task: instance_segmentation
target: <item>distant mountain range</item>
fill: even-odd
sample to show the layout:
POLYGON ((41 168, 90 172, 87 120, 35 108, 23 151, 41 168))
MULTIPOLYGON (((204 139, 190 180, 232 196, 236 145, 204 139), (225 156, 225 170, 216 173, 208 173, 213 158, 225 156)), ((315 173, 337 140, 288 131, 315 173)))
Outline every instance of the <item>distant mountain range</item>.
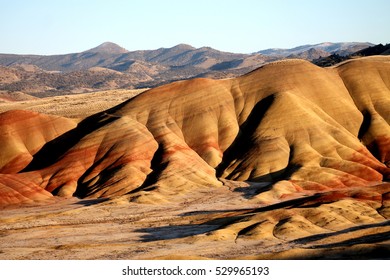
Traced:
MULTIPOLYGON (((375 45, 367 42, 366 43, 356 42, 348 42, 334 43, 327 42, 318 44, 309 45, 311 44, 299 46, 294 48, 286 49, 273 48, 259 51, 258 53, 266 55, 279 56, 284 57, 295 56, 299 56, 310 51, 315 51, 322 52, 326 55, 336 54, 341 55, 347 55, 356 52, 360 50, 375 45)), ((310 59, 314 59, 311 56, 310 59)))
POLYGON ((260 54, 239 54, 223 52, 207 47, 199 48, 195 48, 189 45, 183 44, 178 45, 171 48, 160 48, 156 50, 143 50, 130 52, 119 46, 113 43, 107 42, 92 49, 79 53, 60 55, 43 56, 33 55, 22 55, 0 54, 0 65, 6 66, 10 66, 22 64, 32 64, 48 71, 58 71, 67 72, 79 70, 86 70, 92 67, 102 67, 123 72, 128 71, 134 63, 143 64, 149 67, 153 66, 176 67, 197 67, 202 69, 206 69, 217 65, 222 62, 230 62, 238 60, 242 62, 249 57, 254 57, 263 58, 264 56, 260 54))
POLYGON ((327 56, 332 54, 347 55, 374 45, 370 43, 324 43, 313 45, 304 45, 289 49, 267 49, 251 54, 244 54, 224 52, 213 49, 209 47, 195 48, 189 45, 184 44, 180 44, 171 48, 160 48, 156 50, 150 50, 128 51, 116 44, 110 42, 106 42, 94 48, 78 53, 45 56, 39 55, 26 55, 0 54, 0 65, 6 66, 10 66, 22 64, 30 64, 35 65, 47 71, 59 71, 66 72, 80 70, 86 70, 92 67, 103 67, 123 72, 127 71, 134 62, 150 64, 158 64, 171 67, 198 67, 204 69, 211 69, 219 70, 249 67, 254 64, 271 60, 288 57, 304 57, 310 60, 318 58, 317 53, 327 56))
POLYGON ((129 51, 111 42, 106 42, 94 48, 78 53, 45 56, 41 55, 28 55, 0 54, 0 83, 0 91, 13 92, 21 92, 39 96, 55 95, 72 92, 76 93, 113 88, 130 88, 153 87, 172 81, 197 77, 228 78, 246 73, 268 62, 284 58, 302 58, 310 61, 333 55, 346 56, 375 45, 368 43, 325 43, 301 46, 290 49, 269 49, 250 54, 245 54, 224 52, 208 47, 197 48, 184 44, 180 44, 171 48, 161 48, 154 50, 129 51))
POLYGON ((363 56, 382 55, 390 55, 390 44, 382 45, 383 44, 379 44, 377 45, 371 46, 367 48, 359 50, 351 54, 339 55, 341 54, 335 53, 325 57, 324 56, 317 59, 314 59, 312 62, 317 65, 323 67, 331 66, 338 63, 351 58, 363 56))

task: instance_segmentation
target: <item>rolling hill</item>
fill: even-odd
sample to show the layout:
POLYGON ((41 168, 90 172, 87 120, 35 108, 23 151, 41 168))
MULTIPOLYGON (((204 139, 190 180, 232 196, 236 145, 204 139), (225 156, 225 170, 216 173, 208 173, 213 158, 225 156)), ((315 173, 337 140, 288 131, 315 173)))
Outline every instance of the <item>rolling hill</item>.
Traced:
MULTIPOLYGON (((87 118, 78 124, 76 128, 62 135, 39 150, 20 147, 43 146, 41 142, 33 145, 35 137, 19 136, 20 144, 12 139, 12 133, 4 134, 4 141, 17 144, 18 149, 11 149, 1 157, 7 171, 11 163, 22 157, 27 159, 24 164, 19 159, 16 178, 22 178, 38 188, 49 192, 75 194, 80 197, 106 197, 112 194, 121 195, 142 190, 158 182, 158 189, 169 193, 169 188, 177 192, 174 186, 222 185, 218 178, 242 181, 256 181, 277 182, 283 190, 276 199, 292 194, 315 190, 327 190, 338 187, 362 186, 388 178, 389 170, 386 166, 389 161, 388 134, 389 110, 387 92, 388 59, 375 57, 348 62, 333 69, 322 69, 302 60, 288 60, 268 64, 250 73, 235 79, 214 80, 201 78, 173 83, 147 91, 114 108, 87 118), (365 76, 370 75, 370 83, 363 83, 359 73, 365 68, 365 76), (276 72, 284 79, 274 79, 276 72), (374 83, 378 91, 370 91, 374 83)), ((15 120, 36 119, 37 124, 32 125, 38 134, 50 130, 40 125, 61 126, 65 119, 56 118, 51 121, 39 120, 48 117, 34 114, 34 119, 27 113, 10 111, 1 116, 7 129, 12 129, 13 115, 15 120)), ((15 198, 11 199, 12 190, 6 199, 18 201, 16 188, 15 198)))
POLYGON ((304 60, 292 59, 270 63, 240 77, 220 80, 201 78, 175 82, 148 90, 116 106, 78 121, 36 112, 17 110, 0 114, 0 144, 2 151, 0 161, 0 203, 4 208, 0 228, 3 247, 0 257, 28 258, 23 251, 36 252, 31 256, 43 258, 215 258, 387 258, 389 250, 389 211, 390 141, 389 56, 373 56, 346 61, 332 68, 321 68, 304 60), (43 235, 48 237, 44 244, 36 247, 43 235), (23 205, 37 206, 25 212, 23 205))

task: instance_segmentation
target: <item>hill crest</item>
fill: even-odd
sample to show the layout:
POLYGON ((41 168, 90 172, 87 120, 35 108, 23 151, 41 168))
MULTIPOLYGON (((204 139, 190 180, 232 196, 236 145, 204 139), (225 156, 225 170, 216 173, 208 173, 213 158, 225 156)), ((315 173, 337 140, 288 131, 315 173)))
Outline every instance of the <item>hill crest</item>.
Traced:
POLYGON ((129 51, 122 47, 114 43, 110 42, 104 42, 96 47, 83 52, 101 53, 118 54, 128 53, 129 51))

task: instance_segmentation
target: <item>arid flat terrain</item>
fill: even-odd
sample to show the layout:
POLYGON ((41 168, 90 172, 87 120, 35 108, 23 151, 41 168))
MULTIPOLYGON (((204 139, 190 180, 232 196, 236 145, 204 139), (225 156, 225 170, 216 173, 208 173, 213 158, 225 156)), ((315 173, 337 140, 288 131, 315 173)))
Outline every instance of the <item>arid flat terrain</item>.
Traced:
POLYGON ((41 113, 66 117, 80 120, 93 114, 106 110, 131 98, 146 90, 147 89, 129 90, 111 90, 80 94, 64 95, 52 97, 40 98, 30 98, 15 102, 14 101, 8 102, 0 102, 0 113, 12 110, 28 110, 41 113))
MULTIPOLYGON (((376 209, 380 206, 367 200, 357 200, 353 198, 344 198, 339 201, 315 199, 311 197, 266 206, 243 196, 241 187, 226 186, 218 188, 208 188, 184 197, 181 202, 143 204, 131 202, 124 198, 106 200, 81 200, 74 198, 56 200, 52 204, 2 210, 0 230, 1 248, 0 259, 388 259, 390 250, 389 237, 390 224, 388 202, 379 213, 376 209)), ((388 184, 369 188, 367 192, 383 188, 388 192, 390 188, 388 184)), ((240 184, 250 191, 258 191, 258 186, 249 187, 245 184, 240 184)))
POLYGON ((291 259, 381 259, 390 257, 390 167, 390 57, 373 56, 346 61, 333 67, 321 68, 305 60, 293 59, 270 63, 240 77, 220 80, 201 78, 175 82, 141 92, 125 91, 96 93, 7 102, 0 105, 0 206, 0 259, 291 259))

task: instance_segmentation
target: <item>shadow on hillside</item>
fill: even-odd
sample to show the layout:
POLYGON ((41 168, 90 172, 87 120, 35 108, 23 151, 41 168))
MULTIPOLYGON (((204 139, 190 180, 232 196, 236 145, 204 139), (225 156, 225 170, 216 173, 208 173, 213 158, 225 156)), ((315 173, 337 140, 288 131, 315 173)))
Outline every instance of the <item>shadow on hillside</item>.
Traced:
POLYGON ((79 201, 74 203, 75 204, 77 205, 88 206, 96 205, 107 201, 110 199, 108 198, 98 198, 96 199, 83 199, 79 201))
POLYGON ((183 225, 167 226, 152 228, 145 228, 136 230, 136 232, 147 233, 141 237, 143 242, 147 242, 176 239, 188 237, 206 233, 217 229, 219 227, 216 225, 212 225, 202 224, 200 225, 183 225))
POLYGON ((103 112, 99 112, 84 119, 73 129, 46 143, 33 157, 33 160, 19 173, 42 169, 53 164, 84 137, 93 132, 113 122, 122 117, 119 115, 115 115, 115 112, 128 104, 132 100, 144 93, 143 91, 142 93, 131 98, 126 101, 111 108, 103 112))
POLYGON ((115 116, 109 115, 105 113, 98 113, 87 118, 82 121, 73 129, 52 140, 48 142, 34 155, 33 159, 21 172, 25 172, 42 169, 49 166, 53 164, 62 156, 69 150, 79 142, 82 138, 96 130, 102 127, 111 123, 119 118, 115 116))
MULTIPOLYGON (((383 222, 370 224, 360 225, 352 227, 342 230, 334 232, 319 234, 314 235, 306 237, 296 239, 291 241, 293 243, 308 244, 308 243, 325 239, 329 237, 333 237, 339 235, 353 232, 357 231, 371 228, 386 227, 390 226, 390 219, 383 222)), ((310 248, 325 248, 337 246, 343 246, 355 244, 379 242, 383 241, 390 240, 390 231, 378 234, 368 235, 339 242, 330 244, 318 245, 311 245, 310 248)))
POLYGON ((136 230, 136 232, 147 233, 141 237, 142 241, 147 242, 183 238, 202 234, 206 234, 211 232, 225 227, 241 220, 246 217, 242 215, 238 215, 236 216, 232 216, 215 218, 209 221, 199 224, 195 224, 173 225, 165 226, 150 228, 145 228, 136 230))
MULTIPOLYGON (((240 130, 233 142, 230 146, 225 152, 223 156, 223 160, 216 169, 216 173, 217 177, 221 177, 224 172, 229 165, 235 160, 244 157, 246 153, 248 153, 252 145, 253 138, 257 128, 258 128, 266 113, 273 103, 275 98, 274 95, 269 95, 257 103, 252 110, 245 122, 240 126, 240 130)), ((231 174, 225 179, 231 179, 231 174)))
POLYGON ((300 206, 309 201, 318 198, 320 195, 314 195, 312 196, 298 198, 258 208, 252 208, 236 209, 201 211, 193 211, 181 214, 180 216, 184 217, 200 215, 213 215, 217 216, 206 222, 199 224, 191 224, 173 225, 158 227, 150 227, 137 230, 136 232, 147 233, 140 238, 146 242, 182 238, 201 234, 205 234, 220 229, 222 229, 236 223, 246 219, 250 216, 264 212, 283 208, 287 209, 300 206))
MULTIPOLYGON (((245 159, 247 154, 250 153, 253 146, 253 142, 257 137, 256 132, 261 123, 274 102, 275 96, 271 94, 258 102, 254 107, 245 122, 240 126, 240 130, 233 142, 230 146, 224 153, 222 161, 216 168, 216 176, 221 177, 229 167, 231 163, 241 159, 245 159)), ((290 145, 290 151, 288 165, 284 168, 275 172, 256 177, 249 178, 250 181, 255 183, 262 182, 270 182, 274 183, 280 180, 289 179, 291 175, 301 168, 303 166, 291 162, 294 156, 294 147, 290 145)), ((255 185, 252 189, 250 187, 246 192, 243 187, 241 190, 246 198, 250 198, 268 189, 262 190, 255 185), (255 189, 258 191, 253 191, 255 189)), ((237 170, 233 170, 229 175, 223 178, 230 180, 234 180, 236 175, 241 172, 240 171, 238 166, 237 170)))

